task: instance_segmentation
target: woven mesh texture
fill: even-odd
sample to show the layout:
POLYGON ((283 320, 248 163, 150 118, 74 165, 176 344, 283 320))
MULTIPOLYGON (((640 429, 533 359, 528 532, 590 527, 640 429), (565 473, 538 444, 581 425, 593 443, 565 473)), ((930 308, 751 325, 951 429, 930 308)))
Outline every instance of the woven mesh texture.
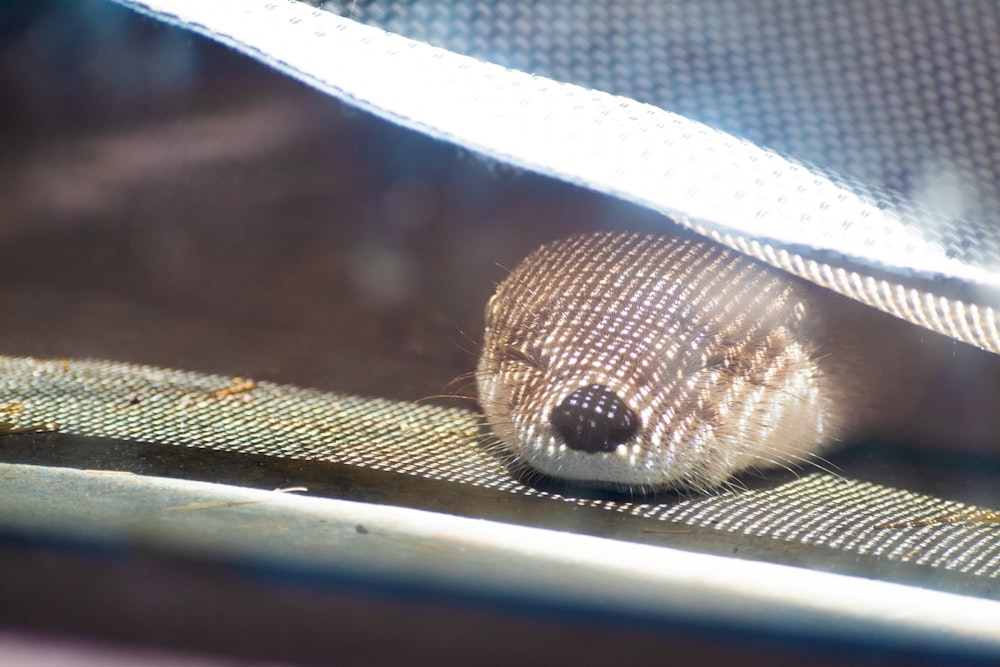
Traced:
MULTIPOLYGON (((1000 207, 1000 28, 1000 10, 995 3, 900 0, 881 2, 802 3, 794 0, 618 3, 569 0, 538 2, 467 3, 454 0, 355 0, 315 3, 330 11, 399 34, 502 65, 653 104, 865 184, 918 199, 951 188, 968 206, 963 212, 969 220, 993 220, 1000 207)), ((998 249, 996 225, 986 224, 971 236, 966 230, 949 247, 970 261, 996 265, 998 249)))
POLYGON ((213 449, 311 461, 326 461, 490 489, 502 495, 516 494, 563 505, 571 504, 661 523, 665 527, 695 527, 726 534, 736 546, 745 538, 760 538, 775 544, 826 548, 892 563, 897 568, 921 566, 949 572, 967 579, 965 586, 992 596, 1000 593, 989 581, 1000 577, 1000 545, 995 538, 999 514, 980 508, 825 473, 809 473, 779 486, 653 501, 598 499, 564 495, 521 484, 481 443, 476 415, 464 410, 353 397, 269 383, 104 361, 58 360, 0 357, 0 418, 7 430, 48 424, 61 433, 213 449))
MULTIPOLYGON (((617 3, 559 0, 543 2, 481 3, 412 0, 328 1, 307 3, 366 24, 512 68, 646 102, 725 131, 810 166, 851 191, 891 207, 950 258, 994 273, 1000 265, 1000 232, 995 213, 1000 207, 1000 10, 995 3, 945 3, 920 0, 894 0, 886 2, 802 3, 789 0, 747 3, 734 1, 617 3)), ((992 289, 897 274, 885 276, 831 255, 823 247, 787 247, 772 243, 765 222, 754 237, 735 235, 683 219, 679 220, 732 247, 863 302, 965 342, 1000 353, 998 298, 992 289)), ((863 233, 857 230, 829 230, 831 235, 863 233)))

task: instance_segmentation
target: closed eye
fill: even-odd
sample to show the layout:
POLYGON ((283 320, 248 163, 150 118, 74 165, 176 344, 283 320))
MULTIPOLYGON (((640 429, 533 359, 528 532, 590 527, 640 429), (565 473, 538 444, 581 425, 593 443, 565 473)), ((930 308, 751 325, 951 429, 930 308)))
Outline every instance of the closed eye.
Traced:
POLYGON ((497 359, 500 364, 516 364, 530 367, 541 372, 545 371, 547 366, 540 352, 536 350, 526 351, 517 346, 509 345, 504 345, 497 351, 497 359))
POLYGON ((707 370, 721 370, 729 367, 728 354, 726 350, 722 350, 709 355, 704 359, 704 368, 707 370))

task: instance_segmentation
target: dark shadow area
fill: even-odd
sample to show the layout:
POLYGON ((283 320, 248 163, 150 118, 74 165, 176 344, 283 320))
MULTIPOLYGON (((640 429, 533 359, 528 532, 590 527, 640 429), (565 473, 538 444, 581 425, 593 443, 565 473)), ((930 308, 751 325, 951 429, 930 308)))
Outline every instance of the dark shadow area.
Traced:
POLYGON ((54 357, 100 357, 224 373, 359 394, 412 400, 455 391, 448 383, 471 372, 478 350, 483 304, 504 273, 537 244, 568 233, 611 224, 656 225, 660 216, 543 178, 519 173, 353 110, 226 49, 137 17, 106 2, 92 2, 70 11, 57 6, 21 19, 0 56, 0 95, 14 101, 0 130, 0 201, 4 211, 0 234, 5 260, 0 266, 0 307, 9 314, 0 335, 3 353, 54 357), (122 101, 106 80, 115 70, 89 76, 71 69, 54 78, 38 67, 65 50, 94 59, 129 60, 96 42, 110 27, 73 32, 67 25, 82 14, 123 33, 112 42, 136 50, 131 67, 160 65, 155 48, 186 64, 182 73, 150 75, 122 101))
POLYGON ((1000 506, 1000 487, 995 483, 1000 476, 1000 457, 991 457, 984 454, 916 448, 877 442, 868 442, 851 446, 830 455, 829 461, 833 470, 846 477, 891 486, 902 487, 913 492, 990 508, 1000 506))

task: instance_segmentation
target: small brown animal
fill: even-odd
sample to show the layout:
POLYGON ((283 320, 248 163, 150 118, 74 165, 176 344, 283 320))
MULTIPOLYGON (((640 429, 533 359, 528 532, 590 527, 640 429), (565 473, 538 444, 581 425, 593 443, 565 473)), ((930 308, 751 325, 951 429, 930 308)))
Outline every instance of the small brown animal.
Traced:
POLYGON ((836 441, 865 432, 887 429, 913 406, 920 366, 910 362, 928 332, 705 240, 624 233, 599 233, 572 237, 543 246, 521 262, 500 285, 487 306, 484 345, 477 372, 479 399, 490 427, 517 460, 546 475, 592 485, 633 489, 685 488, 710 489, 745 469, 786 466, 809 460, 836 441))

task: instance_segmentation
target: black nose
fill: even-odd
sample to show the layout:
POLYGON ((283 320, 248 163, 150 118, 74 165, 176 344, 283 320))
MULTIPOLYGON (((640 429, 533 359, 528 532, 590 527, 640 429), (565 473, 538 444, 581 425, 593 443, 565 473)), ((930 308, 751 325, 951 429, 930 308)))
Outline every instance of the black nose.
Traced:
POLYGON ((635 435, 639 421, 637 416, 616 393, 606 386, 594 384, 578 389, 565 398, 551 413, 550 420, 571 449, 591 453, 613 451, 618 445, 626 442, 635 435))

